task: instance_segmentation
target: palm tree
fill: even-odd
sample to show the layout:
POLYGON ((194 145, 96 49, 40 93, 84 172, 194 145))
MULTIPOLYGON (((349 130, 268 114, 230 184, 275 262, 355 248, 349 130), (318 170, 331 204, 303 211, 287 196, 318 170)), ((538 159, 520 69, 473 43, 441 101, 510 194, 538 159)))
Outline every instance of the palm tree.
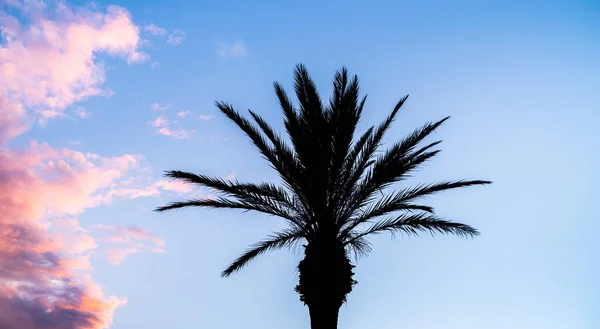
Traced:
POLYGON ((282 187, 268 182, 250 183, 231 181, 175 170, 166 172, 166 177, 214 189, 220 196, 213 199, 202 199, 177 202, 155 209, 161 211, 187 207, 225 208, 255 211, 279 217, 287 222, 287 228, 254 245, 233 262, 221 275, 226 277, 239 270, 256 257, 268 251, 292 246, 304 242, 304 259, 298 264, 299 282, 295 289, 309 310, 311 329, 333 329, 337 327, 339 309, 356 283, 353 279, 353 265, 349 256, 364 256, 372 249, 368 237, 383 232, 414 234, 424 231, 470 237, 480 234, 471 226, 442 219, 436 216, 432 207, 417 202, 424 197, 446 190, 492 183, 484 180, 460 180, 410 186, 395 190, 387 189, 394 183, 405 180, 415 169, 438 154, 439 150, 433 150, 441 141, 421 145, 425 138, 446 121, 448 117, 434 123, 427 123, 383 152, 378 152, 384 135, 391 125, 408 96, 401 99, 384 122, 367 130, 355 139, 355 131, 365 104, 366 96, 360 99, 358 78, 349 79, 346 67, 336 73, 333 81, 334 89, 328 104, 323 104, 314 84, 303 65, 299 64, 295 70, 295 90, 299 103, 296 109, 280 84, 274 83, 275 91, 285 118, 284 122, 289 141, 274 131, 264 119, 253 111, 248 111, 254 123, 245 118, 224 102, 217 102, 216 106, 248 136, 259 151, 281 178, 282 187))

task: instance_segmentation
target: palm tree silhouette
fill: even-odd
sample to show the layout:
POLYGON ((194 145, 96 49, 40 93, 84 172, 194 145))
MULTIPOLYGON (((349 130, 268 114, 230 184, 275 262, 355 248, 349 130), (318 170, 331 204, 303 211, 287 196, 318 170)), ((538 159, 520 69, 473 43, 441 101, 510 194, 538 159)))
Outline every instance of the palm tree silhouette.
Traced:
POLYGON ((265 120, 253 111, 249 111, 254 123, 245 118, 224 102, 216 102, 217 107, 245 133, 281 178, 282 186, 266 183, 245 183, 214 178, 182 171, 166 171, 166 177, 211 188, 221 195, 216 198, 177 202, 155 209, 161 211, 185 207, 230 208, 259 212, 280 217, 289 224, 287 228, 254 245, 222 272, 222 276, 226 277, 239 270, 256 257, 267 251, 288 247, 304 242, 304 259, 298 264, 299 280, 296 290, 309 310, 311 329, 333 329, 337 327, 339 309, 356 283, 353 279, 352 253, 358 257, 365 255, 372 249, 367 237, 383 232, 414 234, 424 231, 470 237, 480 234, 471 226, 442 219, 436 216, 432 207, 416 203, 424 197, 445 190, 492 183, 484 180, 460 180, 418 185, 395 190, 386 189, 392 184, 403 180, 420 165, 434 157, 440 150, 433 150, 441 141, 420 145, 425 138, 446 121, 448 117, 434 123, 427 123, 383 152, 378 152, 383 138, 408 96, 401 99, 384 122, 371 128, 355 139, 355 131, 367 97, 360 98, 358 78, 349 79, 346 67, 337 72, 333 81, 334 89, 329 104, 323 104, 312 80, 303 64, 298 64, 295 70, 295 90, 299 103, 296 109, 279 83, 273 83, 285 118, 284 122, 289 141, 277 134, 265 120))

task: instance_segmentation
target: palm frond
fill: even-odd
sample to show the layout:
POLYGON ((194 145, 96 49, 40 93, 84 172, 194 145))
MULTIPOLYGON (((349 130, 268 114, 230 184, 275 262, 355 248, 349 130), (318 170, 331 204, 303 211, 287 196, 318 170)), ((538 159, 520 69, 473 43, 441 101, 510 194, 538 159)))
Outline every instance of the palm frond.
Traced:
POLYGON ((441 142, 439 141, 433 142, 415 151, 415 147, 424 139, 442 124, 449 119, 449 116, 437 122, 426 124, 420 128, 416 129, 412 134, 395 144, 382 155, 375 160, 350 198, 351 202, 349 209, 349 214, 353 213, 358 209, 373 200, 373 193, 380 191, 391 184, 407 177, 408 173, 416 168, 423 163, 436 155, 440 151, 427 151, 441 142))
POLYGON ((305 237, 302 232, 291 230, 284 230, 284 231, 271 235, 270 237, 254 245, 239 257, 226 269, 222 272, 221 277, 227 277, 241 269, 256 257, 268 251, 292 246, 295 242, 296 243, 305 237))
POLYGON ((232 105, 222 102, 217 102, 216 105, 228 118, 238 125, 251 140, 252 142, 257 148, 262 155, 286 182, 293 182, 294 178, 291 172, 288 171, 290 167, 285 167, 280 160, 274 147, 270 146, 264 135, 259 132, 250 122, 233 109, 232 105))
POLYGON ((315 84, 309 74, 306 68, 303 64, 298 64, 295 69, 294 74, 294 87, 300 106, 300 119, 305 122, 306 126, 316 130, 315 133, 326 124, 322 103, 315 84))
MULTIPOLYGON (((393 122, 397 114, 410 95, 407 95, 399 100, 388 117, 375 130, 369 129, 355 144, 350 153, 356 159, 352 162, 346 161, 344 170, 345 174, 345 180, 343 184, 340 188, 341 192, 339 197, 342 202, 341 207, 344 211, 339 217, 348 219, 354 210, 351 205, 354 200, 350 197, 354 194, 357 184, 369 166, 373 163, 372 159, 383 138, 393 122)), ((344 223, 337 223, 339 225, 344 223)))
POLYGON ((492 184, 490 181, 480 180, 460 180, 458 181, 448 181, 430 184, 421 184, 414 187, 410 187, 385 196, 378 201, 372 204, 369 208, 364 210, 361 215, 353 219, 348 227, 348 231, 350 231, 359 225, 376 217, 386 215, 392 212, 401 211, 409 211, 418 210, 431 213, 434 211, 432 207, 412 204, 410 202, 422 197, 428 196, 437 192, 454 189, 468 187, 478 185, 492 184))
POLYGON ((305 183, 305 174, 302 166, 298 161, 296 154, 272 128, 264 119, 253 111, 249 111, 255 121, 274 146, 278 159, 282 168, 289 175, 281 176, 284 183, 301 201, 302 205, 305 209, 311 209, 306 194, 307 187, 305 183))
POLYGON ((418 214, 404 214, 396 217, 392 217, 378 222, 374 224, 364 231, 356 234, 345 241, 346 246, 356 240, 369 235, 381 233, 387 231, 393 234, 397 232, 404 233, 410 235, 416 235, 420 232, 427 231, 431 233, 452 234, 463 237, 473 237, 479 235, 479 232, 474 228, 468 225, 440 219, 429 214, 423 213, 418 214))
POLYGON ((217 192, 244 200, 248 202, 253 202, 266 203, 272 205, 275 203, 279 207, 285 208, 289 211, 298 211, 285 190, 270 183, 254 183, 252 184, 227 181, 221 178, 215 178, 204 175, 199 175, 189 172, 177 170, 172 170, 164 172, 164 176, 172 179, 203 186, 213 189, 217 192))

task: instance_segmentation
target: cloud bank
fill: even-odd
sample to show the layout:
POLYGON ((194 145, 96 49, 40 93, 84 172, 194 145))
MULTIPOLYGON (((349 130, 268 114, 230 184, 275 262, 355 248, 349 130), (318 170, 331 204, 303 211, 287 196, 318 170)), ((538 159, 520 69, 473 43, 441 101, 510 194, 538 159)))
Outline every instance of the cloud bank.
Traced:
MULTIPOLYGON (((11 148, 8 143, 14 138, 26 132, 34 122, 64 116, 68 107, 90 97, 110 94, 102 86, 106 77, 104 68, 96 56, 103 54, 121 58, 129 64, 145 61, 150 57, 140 50, 140 28, 133 23, 131 15, 122 7, 110 6, 103 11, 94 6, 83 8, 69 6, 62 2, 22 1, 11 0, 0 4, 0 126, 0 265, 0 328, 39 329, 100 329, 110 327, 115 309, 126 302, 125 298, 104 296, 100 287, 89 276, 91 254, 103 240, 96 239, 91 231, 82 227, 76 217, 87 209, 118 200, 145 196, 140 191, 149 189, 134 186, 131 176, 140 170, 143 157, 129 154, 111 157, 54 147, 42 142, 33 141, 26 147, 11 148)), ((133 247, 154 252, 164 252, 164 241, 137 228, 113 228, 110 235, 112 240, 125 233, 139 238, 122 242, 107 254, 109 261, 122 260, 133 247), (127 250, 115 257, 118 249, 127 250)), ((153 195, 168 188, 155 184, 148 194, 153 195)), ((89 113, 82 109, 74 113, 81 118, 89 117, 89 113)))

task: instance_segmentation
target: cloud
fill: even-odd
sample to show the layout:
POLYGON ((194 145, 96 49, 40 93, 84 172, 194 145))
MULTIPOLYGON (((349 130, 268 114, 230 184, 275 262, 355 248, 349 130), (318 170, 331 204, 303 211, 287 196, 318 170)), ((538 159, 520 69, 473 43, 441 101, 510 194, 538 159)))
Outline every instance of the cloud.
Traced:
POLYGON ((39 329, 104 329, 111 326, 114 310, 126 302, 125 298, 105 297, 100 287, 93 282, 88 272, 91 267, 89 256, 98 246, 96 239, 78 223, 77 216, 87 209, 118 200, 136 197, 135 193, 115 193, 133 184, 136 172, 141 169, 142 157, 128 154, 111 157, 56 147, 33 141, 26 147, 8 148, 6 142, 26 132, 36 120, 45 120, 62 116, 67 107, 88 97, 108 95, 102 88, 105 78, 105 69, 97 60, 99 53, 123 58, 129 63, 145 61, 148 56, 140 51, 139 27, 132 23, 130 14, 122 7, 110 6, 103 12, 96 7, 76 8, 61 2, 48 4, 41 1, 10 1, 10 12, 0 11, 0 110, 0 259, 0 328, 39 329))
POLYGON ((0 144, 25 132, 34 120, 28 115, 35 114, 44 119, 50 114, 54 115, 65 110, 69 105, 92 96, 102 95, 105 91, 101 88, 105 78, 105 68, 95 61, 96 55, 102 53, 125 58, 128 63, 147 61, 148 55, 138 50, 140 42, 139 29, 132 21, 129 12, 119 6, 109 6, 105 12, 92 10, 85 8, 72 8, 64 4, 57 6, 46 6, 40 1, 17 2, 16 8, 21 12, 18 18, 0 10, 0 23, 2 35, 0 47, 0 104, 3 114, 0 118, 0 144))
POLYGON ((183 111, 178 113, 177 114, 176 116, 180 118, 183 118, 189 115, 190 114, 192 113, 189 111, 183 111))
MULTIPOLYGON (((188 130, 180 128, 181 129, 171 129, 170 126, 171 122, 164 116, 160 116, 148 122, 152 127, 156 128, 155 133, 160 135, 167 136, 177 139, 191 139, 194 134, 195 134, 195 130, 188 130)), ((181 112, 177 115, 179 118, 179 114, 185 112, 181 112)))
POLYGON ((159 104, 155 102, 150 105, 151 110, 154 111, 163 111, 168 109, 168 106, 159 104))
POLYGON ((149 34, 155 36, 162 36, 166 35, 167 31, 167 30, 158 26, 154 24, 149 24, 144 27, 144 31, 149 34))
POLYGON ((150 67, 153 69, 159 66, 159 63, 156 61, 154 61, 150 63, 150 67))
POLYGON ((210 136, 209 140, 214 140, 227 141, 232 139, 232 137, 228 136, 218 135, 217 135, 210 136))
POLYGON ((231 43, 228 43, 220 41, 217 44, 217 53, 220 57, 225 58, 243 58, 247 56, 247 48, 244 42, 240 41, 235 41, 231 43))
POLYGON ((176 139, 191 139, 191 137, 195 134, 195 130, 178 129, 174 130, 173 130, 168 127, 163 127, 155 131, 160 135, 172 137, 176 139))
POLYGON ((0 154, 0 237, 2 271, 0 271, 0 308, 4 314, 0 319, 0 328, 46 328, 51 329, 84 328, 95 329, 106 328, 110 325, 115 308, 123 304, 126 300, 113 297, 105 298, 98 287, 88 278, 82 278, 74 271, 89 269, 89 252, 96 247, 96 242, 73 218, 89 208, 109 203, 118 198, 123 199, 133 197, 129 195, 118 196, 111 193, 114 188, 124 184, 127 174, 139 166, 139 157, 128 155, 108 158, 89 153, 83 153, 64 148, 56 149, 44 143, 31 142, 28 147, 16 149, 1 149, 0 154))
POLYGON ((142 229, 135 227, 100 225, 96 225, 92 227, 103 231, 103 235, 99 240, 103 242, 111 244, 115 246, 106 249, 104 252, 109 263, 113 265, 118 265, 129 255, 145 251, 153 253, 166 253, 165 248, 166 245, 163 239, 142 229))
POLYGON ((180 45, 185 37, 185 32, 179 29, 174 29, 172 33, 168 36, 167 41, 167 43, 173 45, 177 46, 180 45))
POLYGON ((180 181, 166 180, 159 180, 155 185, 160 188, 166 191, 171 191, 176 192, 181 194, 188 193, 192 192, 193 188, 193 185, 184 183, 180 181))
POLYGON ((151 121, 148 122, 148 124, 152 125, 152 126, 157 128, 160 127, 168 126, 169 125, 169 121, 163 116, 160 116, 155 119, 151 121))
POLYGON ((86 111, 86 109, 82 107, 79 107, 76 111, 75 113, 78 117, 82 119, 89 118, 91 115, 91 113, 86 111))
POLYGON ((143 197, 160 196, 164 192, 174 192, 178 194, 184 194, 193 193, 195 190, 193 185, 183 183, 178 181, 164 180, 164 179, 148 185, 135 187, 135 186, 126 187, 124 186, 111 190, 111 196, 133 198, 143 197))
POLYGON ((209 120, 214 119, 214 116, 210 115, 200 115, 198 118, 198 119, 203 120, 209 120))

